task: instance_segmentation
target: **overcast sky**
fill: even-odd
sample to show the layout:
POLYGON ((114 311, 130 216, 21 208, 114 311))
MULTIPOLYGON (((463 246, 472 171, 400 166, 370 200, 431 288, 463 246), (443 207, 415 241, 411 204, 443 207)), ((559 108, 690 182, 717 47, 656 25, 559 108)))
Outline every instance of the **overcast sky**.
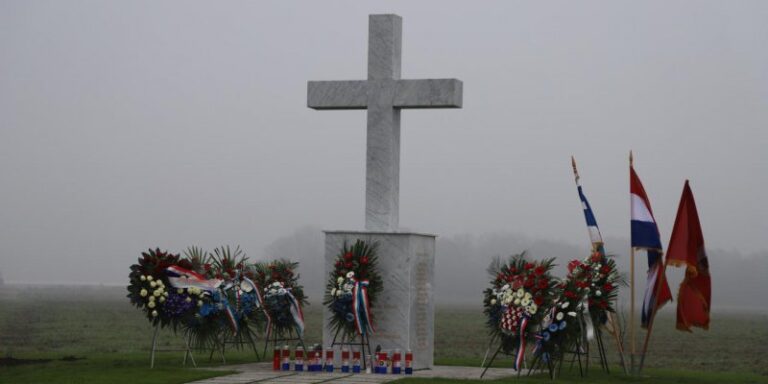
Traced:
POLYGON ((455 110, 409 110, 402 112, 401 223, 402 228, 444 236, 503 232, 586 245, 587 235, 570 168, 570 155, 576 155, 583 184, 605 236, 629 237, 628 151, 635 151, 635 166, 649 194, 665 244, 668 240, 685 178, 691 180, 708 246, 752 254, 766 254, 768 165, 768 1, 451 2, 447 1, 278 1, 220 2, 198 1, 0 1, 0 270, 6 281, 124 283, 130 265, 144 248, 158 246, 180 251, 188 245, 240 244, 252 258, 259 258, 273 241, 307 224, 328 229, 363 229, 366 111, 315 111, 306 108, 306 81, 366 78, 368 13, 397 13, 403 17, 403 78, 458 78, 464 81, 464 108, 455 110))

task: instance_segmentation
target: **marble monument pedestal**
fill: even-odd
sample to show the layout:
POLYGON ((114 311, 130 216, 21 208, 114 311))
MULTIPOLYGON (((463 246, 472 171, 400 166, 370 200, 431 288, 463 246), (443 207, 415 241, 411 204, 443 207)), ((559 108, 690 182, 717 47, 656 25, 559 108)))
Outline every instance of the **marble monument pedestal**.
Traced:
MULTIPOLYGON (((377 331, 370 336, 371 350, 375 349, 376 345, 381 345, 383 351, 389 352, 393 349, 411 350, 414 356, 413 369, 432 368, 434 360, 434 312, 433 289, 435 243, 436 236, 427 234, 392 232, 346 231, 324 231, 326 236, 325 243, 325 276, 333 270, 334 262, 345 242, 350 245, 359 239, 371 244, 378 241, 378 270, 381 274, 383 282, 383 289, 373 309, 374 325, 377 331)), ((323 314, 323 347, 331 345, 334 335, 329 326, 330 311, 324 307, 323 314)))

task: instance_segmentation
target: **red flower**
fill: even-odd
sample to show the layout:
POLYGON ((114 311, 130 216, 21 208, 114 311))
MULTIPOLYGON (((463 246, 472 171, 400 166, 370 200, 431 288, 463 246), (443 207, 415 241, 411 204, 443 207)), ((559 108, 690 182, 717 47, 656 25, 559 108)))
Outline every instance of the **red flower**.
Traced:
POLYGON ((536 266, 534 273, 536 274, 534 275, 540 276, 544 274, 545 270, 544 266, 539 266, 537 268, 536 266))
POLYGON ((549 285, 549 281, 545 279, 541 279, 540 281, 539 279, 538 288, 541 289, 546 289, 549 285))
POLYGON ((352 260, 353 255, 352 252, 347 252, 343 257, 345 261, 349 261, 352 260))
POLYGON ((353 264, 352 262, 348 261, 346 262, 345 262, 344 266, 349 269, 350 268, 352 268, 353 264))
POLYGON ((335 266, 335 267, 339 268, 338 267, 342 266, 342 261, 338 260, 340 261, 336 261, 335 266))
POLYGON ((607 301, 603 300, 604 301, 600 301, 598 305, 601 309, 605 309, 609 306, 608 305, 607 301))
POLYGON ((533 263, 529 263, 527 262, 524 267, 526 270, 530 270, 530 269, 534 268, 534 264, 533 263))
POLYGON ((594 262, 598 262, 601 260, 602 256, 599 252, 596 252, 592 254, 591 259, 594 262))
POLYGON ((211 270, 211 264, 206 264, 208 263, 204 264, 204 270, 207 272, 211 270))
POLYGON ((611 271, 611 267, 608 265, 604 265, 600 270, 601 273, 606 274, 610 273, 611 271))
POLYGON ((517 272, 517 271, 516 267, 510 267, 509 271, 510 271, 511 274, 516 274, 517 272))
POLYGON ((360 259, 360 264, 363 265, 365 265, 369 263, 369 261, 368 257, 364 256, 360 259))
POLYGON ((614 288, 612 284, 609 282, 608 282, 604 284, 603 289, 603 290, 607 292, 611 292, 614 288))
POLYGON ((543 302, 543 298, 539 297, 536 297, 532 300, 534 300, 534 302, 537 306, 541 306, 543 302))
POLYGON ((522 284, 520 280, 516 280, 512 285, 512 289, 515 290, 521 288, 522 284))
POLYGON ((573 260, 569 262, 567 267, 570 274, 571 273, 572 273, 574 269, 575 269, 581 265, 581 262, 578 260, 573 260))
POLYGON ((534 284, 534 280, 532 279, 527 279, 524 284, 524 287, 529 288, 533 286, 534 284))

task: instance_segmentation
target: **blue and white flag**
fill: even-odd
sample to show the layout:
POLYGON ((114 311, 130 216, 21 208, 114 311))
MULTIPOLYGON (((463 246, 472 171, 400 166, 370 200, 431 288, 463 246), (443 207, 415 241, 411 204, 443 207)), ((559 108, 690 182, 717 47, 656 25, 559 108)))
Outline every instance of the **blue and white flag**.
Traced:
POLYGON ((602 237, 592 209, 586 197, 583 192, 582 186, 580 184, 578 172, 576 166, 575 160, 572 156, 572 164, 578 191, 579 196, 584 214, 592 247, 593 252, 598 252, 605 257, 605 252, 602 237))

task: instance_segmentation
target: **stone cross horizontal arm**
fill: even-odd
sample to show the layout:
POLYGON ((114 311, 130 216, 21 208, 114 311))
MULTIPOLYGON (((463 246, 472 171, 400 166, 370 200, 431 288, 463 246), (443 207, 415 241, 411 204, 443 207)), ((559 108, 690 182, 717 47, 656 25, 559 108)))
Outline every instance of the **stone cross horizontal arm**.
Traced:
POLYGON ((374 82, 380 84, 364 80, 336 81, 308 81, 308 107, 319 110, 350 109, 364 109, 368 108, 369 87, 377 86, 374 92, 380 92, 382 87, 393 87, 391 107, 400 109, 417 108, 462 108, 462 81, 455 79, 419 79, 417 80, 380 80, 374 82))

